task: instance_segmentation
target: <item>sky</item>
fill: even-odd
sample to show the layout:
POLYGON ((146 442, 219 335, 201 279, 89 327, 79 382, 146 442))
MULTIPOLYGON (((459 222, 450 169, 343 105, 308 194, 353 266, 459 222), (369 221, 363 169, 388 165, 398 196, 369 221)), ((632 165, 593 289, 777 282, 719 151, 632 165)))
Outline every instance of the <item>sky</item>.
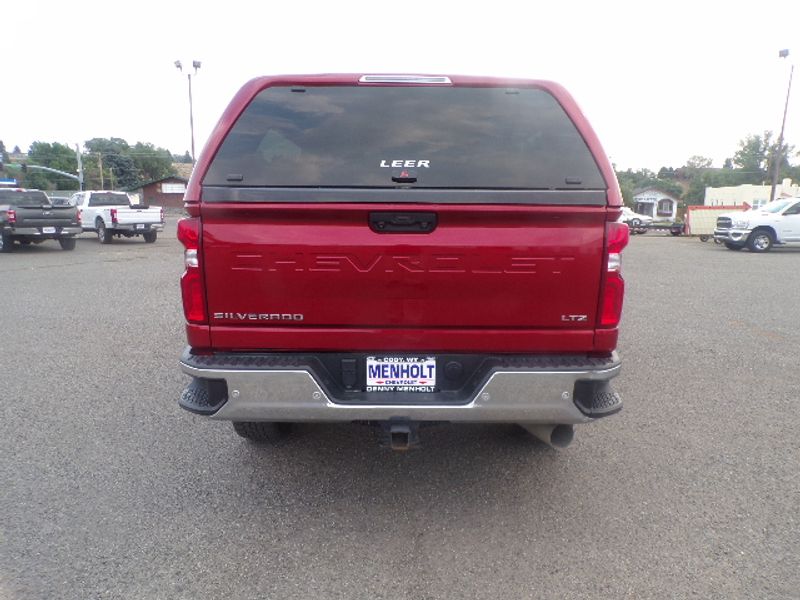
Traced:
MULTIPOLYGON (((442 1, 355 1, 207 2, 163 1, 112 2, 30 0, 3 11, 2 42, 5 74, 0 81, 0 138, 9 150, 18 145, 25 152, 33 141, 79 144, 100 136, 152 143, 182 155, 190 146, 187 68, 195 59, 203 64, 192 80, 196 150, 198 154, 229 100, 246 81, 260 75, 299 73, 412 73, 505 76, 558 81, 572 93, 597 132, 610 159, 620 169, 679 167, 693 154, 711 158, 715 167, 734 154, 744 136, 780 130, 791 64, 800 65, 800 2, 792 0, 746 3, 707 1, 512 2, 505 0, 477 3, 442 1), (779 58, 779 49, 790 49, 789 58, 779 58), (183 74, 174 67, 176 59, 184 64, 183 74)), ((800 150, 800 73, 797 69, 786 122, 785 139, 800 150)))

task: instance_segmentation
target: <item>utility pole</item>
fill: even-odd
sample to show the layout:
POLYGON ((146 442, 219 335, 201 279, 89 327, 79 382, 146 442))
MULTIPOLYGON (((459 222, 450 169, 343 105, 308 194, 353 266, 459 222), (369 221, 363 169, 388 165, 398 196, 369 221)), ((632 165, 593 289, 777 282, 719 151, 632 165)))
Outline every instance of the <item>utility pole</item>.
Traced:
MULTIPOLYGON (((770 202, 774 201, 782 156, 784 135, 785 125, 788 108, 792 82, 794 65, 792 64, 790 70, 790 74, 785 103, 781 128, 778 139, 773 168, 771 183, 770 202)), ((779 50, 779 58, 785 58, 789 56, 789 49, 779 50)))
POLYGON ((98 154, 98 159, 100 174, 100 184, 101 182, 100 188, 101 190, 105 189, 104 186, 103 161, 102 163, 102 152, 98 154))

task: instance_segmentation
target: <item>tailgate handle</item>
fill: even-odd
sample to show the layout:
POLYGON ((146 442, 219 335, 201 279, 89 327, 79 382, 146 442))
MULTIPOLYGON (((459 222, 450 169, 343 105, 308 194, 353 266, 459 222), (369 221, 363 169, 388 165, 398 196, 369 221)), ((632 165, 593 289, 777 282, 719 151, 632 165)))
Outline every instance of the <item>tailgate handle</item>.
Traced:
POLYGON ((430 233, 437 227, 437 217, 436 213, 430 212, 387 212, 371 212, 369 215, 369 224, 371 229, 377 233, 430 233))

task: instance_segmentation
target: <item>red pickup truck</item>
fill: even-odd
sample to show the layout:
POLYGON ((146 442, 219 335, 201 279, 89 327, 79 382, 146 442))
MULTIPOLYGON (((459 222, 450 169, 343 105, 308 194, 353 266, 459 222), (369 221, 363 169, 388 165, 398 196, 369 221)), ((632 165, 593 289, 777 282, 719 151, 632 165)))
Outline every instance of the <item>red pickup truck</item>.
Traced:
POLYGON ((237 433, 252 440, 271 441, 286 434, 294 422, 368 422, 380 424, 391 447, 404 449, 416 443, 420 422, 515 422, 552 446, 565 447, 572 440, 573 426, 618 412, 623 404, 609 382, 621 369, 616 347, 624 292, 619 256, 628 241, 628 226, 617 222, 623 204, 614 172, 596 136, 570 94, 553 82, 476 77, 353 74, 263 77, 248 82, 232 100, 212 134, 194 170, 184 200, 189 217, 180 221, 177 234, 186 251, 181 284, 188 342, 180 367, 192 379, 179 400, 183 409, 232 422, 237 433))

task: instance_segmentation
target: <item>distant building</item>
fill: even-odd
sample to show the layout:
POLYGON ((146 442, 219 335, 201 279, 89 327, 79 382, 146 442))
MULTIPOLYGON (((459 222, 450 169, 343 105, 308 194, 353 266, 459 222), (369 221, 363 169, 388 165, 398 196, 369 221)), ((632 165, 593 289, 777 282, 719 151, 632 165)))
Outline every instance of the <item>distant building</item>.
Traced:
MULTIPOLYGON (((770 200, 771 185, 762 185, 744 184, 737 186, 730 186, 713 188, 708 186, 705 191, 704 206, 741 206, 748 205, 754 208, 762 206, 770 200)), ((791 179, 787 178, 776 186, 775 198, 800 196, 800 186, 792 183, 791 179)))
POLYGON ((675 220, 678 206, 678 199, 671 195, 654 188, 646 188, 641 190, 634 192, 633 201, 633 210, 637 213, 653 217, 655 221, 670 221, 675 220))
POLYGON ((153 205, 162 206, 166 208, 183 208, 183 197, 186 190, 188 179, 176 176, 170 176, 165 178, 143 184, 137 188, 128 190, 130 193, 138 195, 141 203, 148 205, 153 205))

